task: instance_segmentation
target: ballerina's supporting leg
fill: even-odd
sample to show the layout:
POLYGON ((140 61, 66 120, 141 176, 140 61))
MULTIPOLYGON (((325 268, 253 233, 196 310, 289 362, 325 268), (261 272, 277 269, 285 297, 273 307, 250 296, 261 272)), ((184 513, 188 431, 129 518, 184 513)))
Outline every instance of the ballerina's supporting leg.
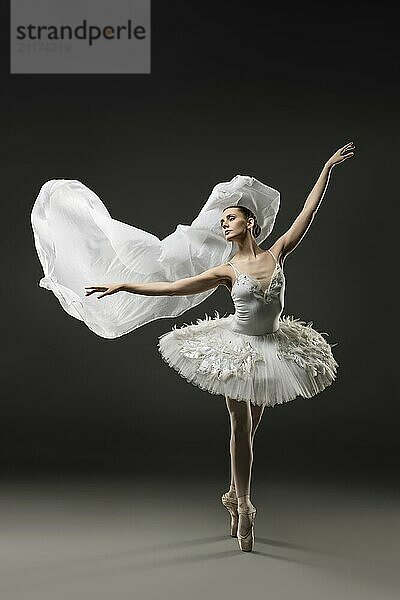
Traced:
POLYGON ((254 435, 263 411, 262 408, 255 407, 252 411, 250 402, 239 401, 226 397, 226 403, 230 417, 231 427, 231 438, 230 442, 231 460, 231 464, 236 492, 238 498, 239 504, 244 504, 248 506, 252 506, 250 499, 251 474, 253 459, 253 443, 254 435), (255 418, 253 424, 253 412, 255 418))
POLYGON ((252 551, 254 543, 254 521, 256 513, 256 508, 252 503, 250 499, 251 475, 253 460, 253 423, 251 405, 249 401, 241 401, 233 400, 227 397, 226 400, 231 422, 231 438, 230 442, 231 460, 237 497, 237 506, 238 518, 236 528, 236 533, 240 549, 247 552, 252 551))
MULTIPOLYGON (((251 412, 251 445, 254 454, 254 437, 262 417, 264 411, 265 405, 260 406, 249 403, 251 412)), ((229 493, 236 496, 236 490, 234 473, 233 454, 231 449, 231 480, 230 484, 229 493)), ((232 449, 233 426, 231 417, 231 447, 232 449)), ((226 401, 229 413, 231 415, 229 408, 228 398, 226 398, 226 401)))

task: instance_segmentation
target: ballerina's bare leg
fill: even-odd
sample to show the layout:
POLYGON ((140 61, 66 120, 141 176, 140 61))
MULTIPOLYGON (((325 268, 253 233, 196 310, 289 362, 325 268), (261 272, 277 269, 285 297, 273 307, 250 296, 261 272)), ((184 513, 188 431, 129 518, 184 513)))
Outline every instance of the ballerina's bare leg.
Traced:
POLYGON ((253 459, 253 446, 254 436, 262 416, 264 407, 255 406, 249 401, 237 401, 226 396, 226 402, 230 417, 231 425, 231 438, 230 443, 232 478, 230 491, 236 493, 240 505, 252 506, 250 499, 251 474, 253 459))
POLYGON ((230 444, 231 452, 231 480, 229 492, 238 496, 249 495, 251 482, 251 471, 253 458, 254 438, 263 414, 265 406, 256 406, 249 402, 238 402, 226 397, 226 403, 230 415, 231 425, 231 440, 230 444), (246 491, 240 490, 237 495, 235 480, 235 471, 238 473, 239 479, 244 472, 244 486, 246 491), (250 452, 248 449, 248 444, 245 438, 250 427, 250 452), (245 451, 240 451, 242 447, 245 451))

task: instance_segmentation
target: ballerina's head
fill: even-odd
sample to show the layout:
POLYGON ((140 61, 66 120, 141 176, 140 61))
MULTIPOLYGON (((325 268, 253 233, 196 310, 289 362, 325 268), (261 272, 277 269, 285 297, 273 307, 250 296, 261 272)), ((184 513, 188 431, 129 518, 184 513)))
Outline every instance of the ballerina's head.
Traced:
POLYGON ((261 229, 257 222, 257 218, 251 210, 243 206, 238 205, 226 207, 223 211, 220 223, 224 233, 226 240, 231 242, 244 239, 249 235, 255 238, 261 233, 261 229))

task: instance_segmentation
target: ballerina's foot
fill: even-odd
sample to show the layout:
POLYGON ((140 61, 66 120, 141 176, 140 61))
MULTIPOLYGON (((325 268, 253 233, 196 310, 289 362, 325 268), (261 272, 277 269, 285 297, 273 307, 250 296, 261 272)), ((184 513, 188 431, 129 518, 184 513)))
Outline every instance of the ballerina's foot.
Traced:
POLYGON ((254 525, 257 509, 250 503, 249 505, 238 507, 238 528, 237 535, 239 547, 243 552, 250 552, 253 550, 255 538, 254 535, 254 525))
POLYGON ((238 520, 238 503, 236 493, 230 490, 223 494, 221 498, 222 503, 228 511, 231 517, 230 522, 230 534, 233 538, 237 536, 238 520))
POLYGON ((237 501, 237 497, 236 492, 235 490, 229 489, 224 495, 228 496, 228 497, 233 499, 237 501))

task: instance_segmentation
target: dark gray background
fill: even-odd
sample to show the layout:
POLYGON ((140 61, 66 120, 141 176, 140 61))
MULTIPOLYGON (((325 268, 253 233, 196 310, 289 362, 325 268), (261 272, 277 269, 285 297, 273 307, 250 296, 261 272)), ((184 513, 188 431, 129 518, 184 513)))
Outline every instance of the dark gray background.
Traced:
POLYGON ((37 286, 42 273, 33 243, 29 214, 43 181, 55 178, 79 179, 96 192, 115 218, 165 237, 180 223, 190 223, 216 183, 240 174, 252 175, 281 191, 281 207, 273 233, 263 247, 269 247, 295 219, 327 158, 338 148, 353 139, 358 154, 335 168, 327 194, 307 235, 285 264, 288 286, 284 312, 314 323, 315 328, 328 334, 340 366, 337 381, 314 399, 299 399, 266 411, 256 439, 255 467, 260 478, 274 470, 304 477, 366 477, 395 476, 398 465, 399 384, 397 371, 398 345, 395 244, 398 221, 398 88, 397 25, 390 3, 300 3, 295 10, 284 3, 199 2, 152 3, 152 75, 9 75, 6 14, 3 19, 1 74, 2 263, 1 466, 3 473, 51 473, 58 477, 67 472, 159 472, 217 474, 228 478, 229 424, 224 398, 204 393, 184 381, 163 363, 156 349, 157 337, 174 326, 214 312, 232 310, 228 293, 221 288, 203 304, 176 320, 162 319, 114 341, 101 339, 63 311, 53 295, 37 286))

